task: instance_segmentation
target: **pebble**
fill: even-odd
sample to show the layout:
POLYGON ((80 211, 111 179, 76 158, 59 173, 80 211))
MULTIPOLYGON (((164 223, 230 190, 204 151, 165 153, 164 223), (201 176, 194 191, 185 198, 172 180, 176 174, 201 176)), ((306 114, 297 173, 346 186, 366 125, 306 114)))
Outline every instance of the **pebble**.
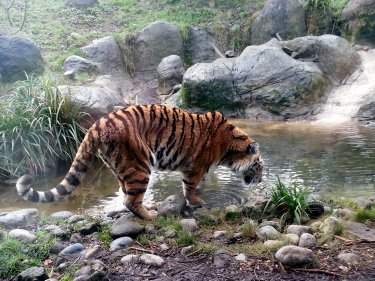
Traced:
POLYGON ((223 237, 225 237, 227 233, 227 231, 215 231, 213 235, 213 238, 217 239, 223 237))
POLYGON ((130 254, 128 255, 127 255, 121 258, 120 262, 125 265, 131 264, 132 263, 136 263, 139 259, 139 255, 134 254, 130 254))
POLYGON ((264 246, 268 248, 281 247, 283 242, 279 240, 268 240, 264 242, 264 246))
POLYGON ((30 267, 19 274, 17 278, 18 281, 41 281, 46 280, 49 278, 43 267, 30 267))
POLYGON ((246 255, 242 253, 238 254, 236 257, 235 255, 235 260, 240 261, 246 261, 246 255))
POLYGON ((287 233, 290 234, 295 234, 299 236, 300 236, 304 233, 308 233, 312 231, 311 230, 309 226, 301 225, 289 225, 286 230, 287 233))
POLYGON ((79 230, 78 230, 81 235, 89 235, 93 233, 98 231, 99 227, 97 224, 93 223, 88 223, 79 228, 79 230))
POLYGON ((300 237, 296 234, 290 233, 285 234, 284 236, 289 243, 289 244, 294 245, 298 245, 300 237))
POLYGON ((100 251, 100 246, 98 245, 94 245, 94 246, 86 250, 85 255, 84 253, 84 258, 85 260, 89 260, 96 256, 100 251))
POLYGON ((126 249, 133 243, 133 239, 129 237, 121 237, 116 239, 110 243, 110 249, 108 249, 112 252, 124 249, 126 249))
POLYGON ((196 231, 200 228, 199 227, 196 220, 194 219, 183 219, 178 223, 186 230, 192 232, 196 231))
POLYGON ((83 238, 80 234, 76 233, 73 233, 70 238, 70 242, 73 243, 83 243, 83 238))
POLYGON ((166 244, 164 243, 159 246, 161 250, 161 251, 165 251, 170 249, 170 247, 166 244))
POLYGON ((191 245, 189 246, 183 247, 180 252, 183 256, 185 256, 191 253, 192 253, 193 250, 193 246, 191 245))
POLYGON ((58 237, 62 239, 67 239, 69 237, 70 233, 70 231, 62 227, 55 225, 48 225, 43 228, 44 230, 49 231, 56 237, 58 237))
POLYGON ((317 240, 315 236, 309 233, 303 233, 300 238, 298 246, 306 248, 312 248, 316 246, 317 244, 317 240))
POLYGON ((225 268, 229 267, 232 259, 232 257, 229 252, 223 249, 218 249, 214 254, 213 259, 213 263, 215 267, 220 268, 225 268))
POLYGON ((85 246, 79 243, 75 243, 75 244, 70 245, 63 249, 59 254, 60 255, 73 255, 81 253, 85 248, 85 246))
POLYGON ((142 233, 144 231, 145 227, 136 222, 135 222, 131 220, 126 216, 122 216, 113 223, 109 230, 110 234, 113 238, 117 238, 127 236, 131 237, 135 237, 142 233))
POLYGON ((22 229, 13 229, 8 233, 9 238, 12 238, 21 241, 25 243, 31 243, 35 241, 36 241, 37 238, 36 238, 35 234, 30 231, 22 229))
POLYGON ((68 219, 75 214, 71 213, 73 212, 67 211, 59 211, 61 212, 56 212, 52 214, 51 213, 51 218, 59 220, 64 219, 68 219))
POLYGON ((357 255, 353 253, 342 253, 338 255, 338 259, 349 264, 359 264, 361 258, 357 255))
POLYGON ((262 241, 264 242, 264 241, 277 238, 281 235, 280 234, 273 226, 266 225, 268 226, 264 226, 258 229, 257 234, 258 238, 262 241))
POLYGON ((151 254, 144 254, 140 256, 140 260, 143 264, 148 265, 154 266, 156 267, 160 267, 164 265, 165 263, 164 259, 159 256, 151 254))
POLYGON ((293 245, 289 245, 281 248, 277 251, 275 255, 276 259, 282 263, 283 264, 290 266, 300 266, 311 263, 313 261, 314 257, 312 250, 293 245))
POLYGON ((85 218, 85 217, 81 215, 73 215, 71 216, 67 219, 67 221, 68 223, 73 224, 86 219, 85 218))

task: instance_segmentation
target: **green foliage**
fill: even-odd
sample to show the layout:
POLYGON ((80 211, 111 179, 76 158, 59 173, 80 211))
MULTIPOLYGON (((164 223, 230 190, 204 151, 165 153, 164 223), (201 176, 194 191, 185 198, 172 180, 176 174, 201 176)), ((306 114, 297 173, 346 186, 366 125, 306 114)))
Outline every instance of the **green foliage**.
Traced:
POLYGON ((110 246, 110 245, 113 240, 112 236, 110 234, 109 230, 109 226, 104 226, 100 228, 99 233, 99 239, 104 245, 108 250, 110 246))
POLYGON ((257 237, 256 232, 257 228, 257 224, 252 220, 249 220, 245 222, 241 227, 242 236, 246 239, 254 239, 257 237))
POLYGON ((149 245, 151 242, 149 235, 145 234, 142 234, 138 236, 138 239, 137 239, 140 244, 144 246, 149 245))
POLYGON ((301 216, 308 216, 306 212, 308 205, 307 200, 309 196, 312 192, 310 189, 301 186, 294 182, 289 186, 284 185, 281 181, 279 177, 277 177, 277 181, 271 192, 270 196, 270 200, 267 205, 265 209, 267 209, 269 204, 270 203, 274 204, 275 209, 277 213, 283 217, 288 216, 292 219, 294 218, 297 223, 301 224, 301 216))
POLYGON ((190 232, 184 229, 183 228, 179 223, 178 219, 174 217, 166 217, 168 218, 161 217, 157 217, 155 221, 154 222, 155 225, 159 227, 166 227, 174 229, 176 232, 176 236, 175 241, 178 246, 185 246, 192 245, 196 243, 196 237, 190 232))
POLYGON ((367 221, 370 220, 375 220, 375 210, 373 209, 359 209, 353 214, 352 219, 352 220, 358 222, 362 223, 367 221))
POLYGON ((72 159, 81 140, 85 132, 84 128, 77 123, 85 115, 81 110, 79 106, 73 106, 69 99, 62 97, 52 80, 47 78, 42 78, 38 79, 30 77, 25 81, 19 82, 9 93, 0 99, 0 176, 4 177, 15 176, 27 172, 37 173, 44 172, 48 169, 54 167, 58 161, 67 161, 72 159))

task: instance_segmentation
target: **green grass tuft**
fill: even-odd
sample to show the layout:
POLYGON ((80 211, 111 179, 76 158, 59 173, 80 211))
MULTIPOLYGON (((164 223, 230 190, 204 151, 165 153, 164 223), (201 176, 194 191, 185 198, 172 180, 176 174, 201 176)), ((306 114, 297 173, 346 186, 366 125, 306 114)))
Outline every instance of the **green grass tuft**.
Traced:
POLYGON ((358 222, 362 223, 368 220, 375 220, 375 210, 373 209, 359 209, 353 214, 352 219, 352 220, 358 222))

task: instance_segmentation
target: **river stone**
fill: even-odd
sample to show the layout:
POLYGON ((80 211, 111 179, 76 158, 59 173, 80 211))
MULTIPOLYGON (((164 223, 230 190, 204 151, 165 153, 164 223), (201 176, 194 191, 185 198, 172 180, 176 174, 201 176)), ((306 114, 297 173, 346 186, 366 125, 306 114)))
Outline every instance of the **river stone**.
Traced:
POLYGON ((271 221, 263 221, 260 225, 259 223, 259 227, 267 226, 268 225, 273 227, 278 231, 282 230, 281 229, 281 225, 280 221, 273 220, 271 221))
POLYGON ((59 254, 60 255, 71 255, 80 254, 85 248, 85 246, 79 243, 75 243, 75 244, 70 245, 63 249, 59 254))
POLYGON ((130 254, 128 255, 127 255, 121 258, 120 262, 125 265, 130 265, 128 264, 136 263, 139 259, 139 255, 134 254, 130 254))
POLYGON ((26 226, 35 223, 37 218, 39 217, 39 213, 37 209, 23 209, 19 210, 10 212, 4 212, 0 213, 0 227, 7 228, 17 228, 26 226))
POLYGON ((133 53, 133 61, 135 70, 140 78, 144 80, 151 80, 157 78, 157 68, 162 59, 168 56, 173 55, 183 56, 183 42, 181 33, 178 27, 172 24, 160 21, 156 21, 143 29, 139 32, 134 41, 134 44, 132 49, 133 53))
MULTIPOLYGON (((369 101, 371 102, 365 104, 360 107, 356 117, 358 121, 361 125, 366 126, 373 128, 375 127, 375 101, 369 101)), ((374 92, 375 94, 375 89, 374 92)))
POLYGON ((298 245, 300 237, 296 234, 290 233, 288 233, 284 235, 285 239, 287 240, 289 244, 294 245, 298 245))
POLYGON ((304 233, 308 233, 312 231, 311 230, 309 226, 299 225, 289 225, 286 230, 286 233, 292 234, 296 234, 296 235, 300 236, 304 233))
POLYGON ((95 6, 99 4, 98 0, 67 0, 66 2, 66 6, 76 8, 83 9, 90 8, 95 6))
POLYGON ((93 62, 79 56, 74 55, 69 57, 64 61, 63 66, 64 70, 67 71, 71 72, 74 74, 80 74, 87 73, 92 74, 96 73, 97 69, 97 65, 93 62))
POLYGON ((183 219, 179 221, 179 224, 186 230, 190 232, 193 232, 199 230, 199 227, 196 220, 194 219, 183 219))
POLYGON ((220 219, 215 216, 204 211, 200 211, 198 210, 193 213, 194 218, 206 225, 216 225, 220 224, 220 219))
POLYGON ((228 251, 222 249, 218 249, 214 254, 213 259, 213 265, 217 268, 225 268, 229 267, 232 259, 232 257, 228 251))
POLYGON ((76 223, 80 221, 82 221, 86 218, 84 216, 80 215, 74 215, 70 217, 67 220, 68 223, 72 224, 76 223))
POLYGON ((88 235, 92 234, 100 229, 100 226, 98 224, 94 223, 87 223, 80 227, 79 228, 78 232, 82 235, 88 235))
POLYGON ((108 268, 102 261, 98 260, 91 260, 93 261, 89 261, 88 265, 76 271, 74 275, 76 281, 86 281, 101 280, 105 280, 105 279, 108 274, 108 268))
POLYGON ((84 259, 87 260, 89 260, 96 256, 100 251, 101 250, 99 245, 94 245, 94 246, 87 249, 84 255, 84 259))
POLYGON ((43 281, 48 279, 49 277, 44 268, 42 267, 31 267, 21 272, 17 277, 17 281, 43 281))
POLYGON ((9 36, 0 34, 0 82, 9 83, 14 82, 18 80, 24 80, 33 73, 37 75, 41 74, 44 70, 44 65, 40 50, 32 41, 28 39, 9 36))
POLYGON ((70 233, 70 231, 62 227, 55 225, 47 225, 43 227, 43 229, 52 233, 54 235, 52 236, 58 237, 62 239, 67 239, 69 237, 70 233))
POLYGON ((262 216, 262 215, 267 204, 268 200, 266 197, 262 196, 252 196, 248 201, 242 208, 243 215, 245 216, 253 219, 257 219, 262 216))
POLYGON ((309 225, 311 230, 312 230, 313 233, 318 232, 320 227, 322 223, 321 221, 316 221, 314 222, 309 225))
POLYGON ((159 256, 151 254, 144 254, 140 256, 140 260, 143 264, 148 265, 154 266, 156 267, 160 267, 164 265, 165 263, 164 259, 159 256))
POLYGON ((313 262, 314 256, 312 250, 292 245, 288 245, 283 247, 277 251, 275 255, 276 259, 282 263, 283 264, 290 266, 301 266, 313 262))
POLYGON ((337 258, 340 260, 349 264, 359 264, 361 259, 359 256, 353 253, 340 253, 337 258))
POLYGON ((364 224, 350 221, 346 221, 345 224, 345 230, 346 236, 350 239, 356 240, 360 240, 375 241, 375 229, 369 227, 364 224))
POLYGON ((182 195, 172 195, 168 197, 158 206, 158 210, 157 210, 159 215, 162 216, 180 215, 185 207, 186 207, 186 201, 185 197, 181 194, 182 195))
POLYGON ((251 45, 258 45, 269 41, 270 39, 275 38, 277 33, 283 40, 287 40, 306 35, 306 28, 304 10, 301 0, 268 0, 265 4, 263 9, 256 15, 251 27, 251 45))
POLYGON ((192 253, 194 248, 193 247, 191 244, 190 246, 186 246, 182 248, 180 252, 182 254, 180 255, 186 256, 191 253, 192 253))
POLYGON ((242 253, 239 254, 233 258, 235 258, 235 260, 240 261, 246 261, 246 255, 242 253))
POLYGON ((59 220, 66 219, 68 219, 75 214, 71 213, 73 212, 67 211, 59 211, 61 212, 56 212, 52 214, 51 213, 51 218, 59 220))
POLYGON ((31 243, 35 241, 37 239, 34 233, 28 230, 22 229, 12 229, 8 234, 9 238, 19 240, 25 243, 31 243))
POLYGON ((264 241, 264 243, 263 243, 265 247, 270 248, 281 248, 279 247, 283 246, 283 242, 279 240, 266 240, 268 241, 264 241))
POLYGON ((108 249, 112 252, 128 248, 133 242, 133 239, 129 237, 121 237, 112 241, 110 245, 110 249, 108 249))
POLYGON ((308 248, 312 248, 316 246, 317 244, 317 240, 315 236, 309 233, 303 233, 300 238, 298 246, 301 247, 308 248))
POLYGON ((329 217, 323 221, 319 228, 320 231, 325 234, 329 234, 331 235, 335 234, 340 226, 340 222, 337 218, 333 217, 329 217))
POLYGON ((133 238, 144 232, 144 226, 143 226, 138 223, 131 220, 126 216, 122 216, 113 223, 109 230, 110 235, 114 238, 117 238, 125 236, 133 237, 133 238))
POLYGON ((191 27, 189 30, 188 44, 187 44, 185 52, 189 54, 191 58, 191 65, 198 63, 211 62, 220 57, 215 50, 214 45, 216 46, 215 41, 211 35, 205 30, 197 27, 191 27))
POLYGON ((258 238, 262 241, 272 240, 279 237, 280 236, 280 232, 277 231, 274 227, 267 225, 268 226, 264 226, 258 229, 257 234, 258 238))
POLYGON ((185 71, 182 60, 179 56, 175 55, 170 55, 170 56, 163 58, 157 68, 158 80, 159 87, 157 93, 160 95, 166 95, 170 94, 174 86, 182 83, 183 75, 185 71))
POLYGON ((70 238, 70 242, 73 243, 83 243, 83 237, 78 233, 73 233, 70 238))
POLYGON ((371 209, 375 204, 375 203, 367 199, 360 197, 358 199, 357 197, 355 201, 359 207, 365 209, 371 209))

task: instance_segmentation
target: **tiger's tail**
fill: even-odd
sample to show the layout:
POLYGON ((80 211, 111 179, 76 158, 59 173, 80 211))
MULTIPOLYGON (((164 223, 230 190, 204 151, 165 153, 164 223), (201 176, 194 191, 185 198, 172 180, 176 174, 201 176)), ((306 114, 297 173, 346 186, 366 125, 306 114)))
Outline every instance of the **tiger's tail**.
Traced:
POLYGON ((16 187, 19 195, 20 195, 26 200, 34 202, 49 202, 58 201, 75 190, 84 178, 87 172, 92 165, 96 153, 99 147, 99 143, 96 132, 91 128, 87 133, 81 144, 70 168, 64 179, 55 187, 48 191, 35 191, 31 186, 32 178, 28 175, 24 175, 17 180, 16 187))

